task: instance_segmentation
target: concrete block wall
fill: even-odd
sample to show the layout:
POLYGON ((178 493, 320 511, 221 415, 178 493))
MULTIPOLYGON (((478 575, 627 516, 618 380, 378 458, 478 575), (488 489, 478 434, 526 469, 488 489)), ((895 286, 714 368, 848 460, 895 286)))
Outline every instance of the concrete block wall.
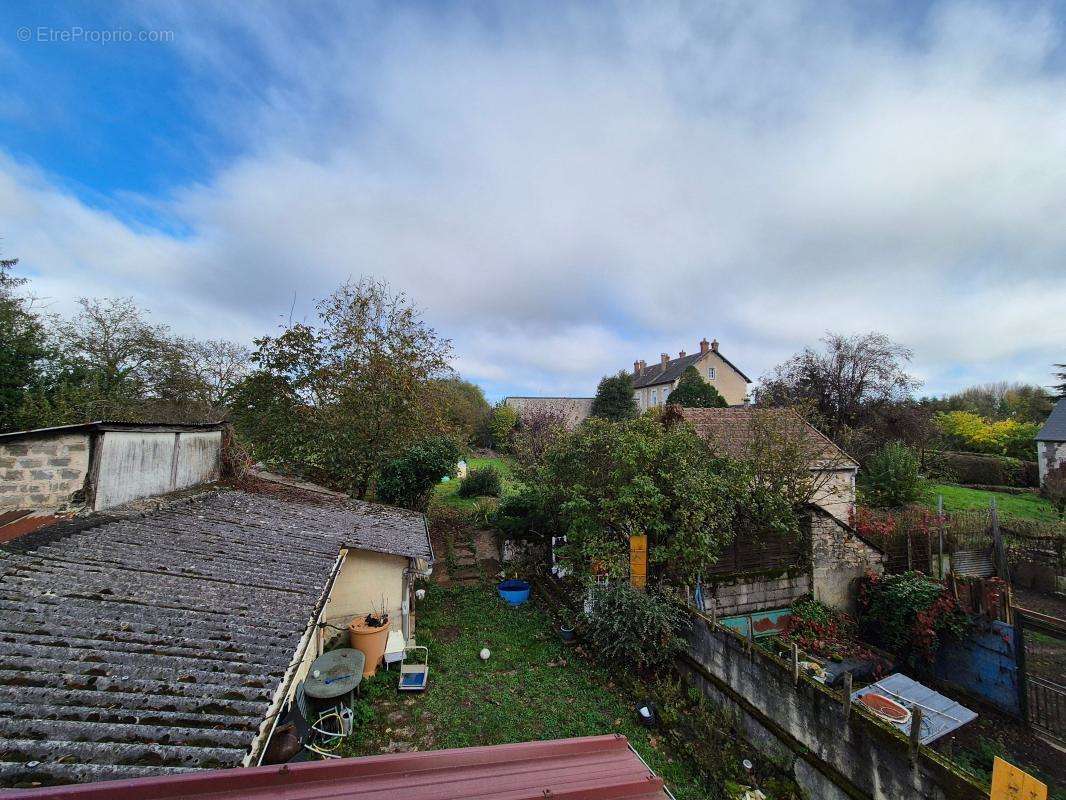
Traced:
POLYGON ((794 685, 790 664, 757 647, 749 650, 746 640, 697 614, 689 642, 689 650, 679 664, 693 686, 730 714, 736 727, 748 741, 792 775, 808 797, 820 800, 900 800, 988 800, 988 791, 928 747, 921 746, 912 765, 906 738, 894 727, 871 718, 854 705, 846 724, 840 694, 804 676, 794 685))
POLYGON ((782 608, 790 605, 797 599, 811 592, 810 576, 804 571, 794 571, 773 575, 731 577, 721 582, 710 585, 705 593, 705 601, 712 596, 715 600, 718 616, 729 616, 782 608))
POLYGON ((52 512, 65 510, 77 504, 83 490, 89 466, 89 434, 82 433, 50 437, 32 438, 9 444, 0 444, 0 512, 16 510, 40 510, 52 512))

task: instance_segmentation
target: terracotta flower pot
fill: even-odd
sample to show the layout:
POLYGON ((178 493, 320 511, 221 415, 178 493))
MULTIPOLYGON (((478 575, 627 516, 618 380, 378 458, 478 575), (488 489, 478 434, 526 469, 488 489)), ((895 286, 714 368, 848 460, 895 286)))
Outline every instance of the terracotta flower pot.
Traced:
POLYGON ((390 628, 387 622, 379 627, 372 627, 366 624, 365 618, 358 618, 350 623, 348 627, 351 647, 362 652, 365 657, 363 677, 371 677, 376 674, 377 669, 383 658, 390 628))

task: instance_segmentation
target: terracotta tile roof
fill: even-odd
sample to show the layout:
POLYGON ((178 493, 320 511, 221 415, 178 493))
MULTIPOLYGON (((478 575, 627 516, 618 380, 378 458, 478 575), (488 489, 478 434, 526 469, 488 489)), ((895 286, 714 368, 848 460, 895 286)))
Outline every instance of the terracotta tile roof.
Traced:
POLYGON ((18 792, 17 797, 39 800, 195 800, 338 800, 467 800, 541 800, 552 797, 580 800, 670 800, 662 780, 653 774, 621 735, 604 736, 409 753, 242 769, 221 770, 181 776, 168 776, 18 792))
POLYGON ((739 459, 750 455, 755 442, 758 421, 761 415, 770 415, 783 432, 803 443, 809 449, 811 461, 831 462, 835 465, 852 468, 858 464, 830 440, 791 409, 779 408, 763 408, 755 406, 732 406, 724 408, 682 408, 682 415, 695 429, 700 436, 710 442, 721 455, 739 459))

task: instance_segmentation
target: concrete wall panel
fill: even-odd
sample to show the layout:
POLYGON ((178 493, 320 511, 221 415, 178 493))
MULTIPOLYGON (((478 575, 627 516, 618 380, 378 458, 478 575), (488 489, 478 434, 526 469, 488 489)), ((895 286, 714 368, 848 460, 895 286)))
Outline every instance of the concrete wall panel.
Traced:
POLYGON ((173 464, 176 435, 172 432, 118 431, 106 431, 102 437, 95 507, 98 511, 137 499, 165 493, 171 490, 173 464))

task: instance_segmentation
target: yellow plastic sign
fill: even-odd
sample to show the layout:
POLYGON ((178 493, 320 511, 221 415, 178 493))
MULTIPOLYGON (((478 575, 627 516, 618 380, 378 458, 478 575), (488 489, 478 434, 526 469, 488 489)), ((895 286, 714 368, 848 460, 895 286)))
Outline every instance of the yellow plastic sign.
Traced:
POLYGON ((630 573, 631 585, 635 588, 642 589, 646 586, 647 570, 647 535, 632 535, 630 539, 630 573))
POLYGON ((990 800, 1048 800, 1048 789, 1047 785, 997 756, 994 760, 994 764, 990 800))

